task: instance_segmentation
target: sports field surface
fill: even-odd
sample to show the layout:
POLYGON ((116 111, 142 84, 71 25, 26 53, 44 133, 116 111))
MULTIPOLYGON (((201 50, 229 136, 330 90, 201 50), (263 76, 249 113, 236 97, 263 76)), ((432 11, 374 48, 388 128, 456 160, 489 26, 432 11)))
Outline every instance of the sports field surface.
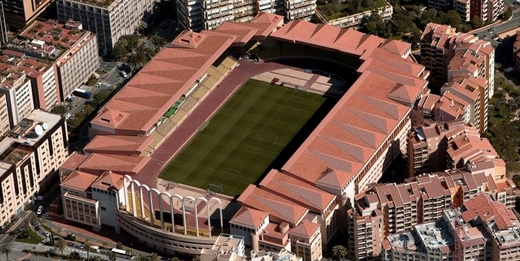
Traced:
POLYGON ((192 140, 173 160, 161 174, 160 178, 232 196, 240 194, 250 184, 255 183, 272 162, 325 101, 326 99, 320 95, 290 88, 272 85, 268 83, 249 79, 217 113, 210 121, 203 124, 200 131, 192 140))

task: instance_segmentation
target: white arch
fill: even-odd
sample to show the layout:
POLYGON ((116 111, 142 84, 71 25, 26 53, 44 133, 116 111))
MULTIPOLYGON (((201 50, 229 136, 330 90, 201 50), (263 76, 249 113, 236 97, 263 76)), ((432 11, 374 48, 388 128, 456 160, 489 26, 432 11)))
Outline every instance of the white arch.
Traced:
MULTIPOLYGON (((172 232, 175 233, 174 208, 174 198, 176 198, 182 203, 182 210, 184 231, 184 235, 187 235, 186 206, 186 201, 191 200, 193 204, 193 208, 195 213, 196 236, 199 236, 200 232, 199 228, 198 219, 197 203, 203 201, 206 203, 209 237, 212 237, 211 216, 211 209, 210 204, 212 200, 217 201, 219 209, 221 232, 223 232, 223 223, 222 202, 219 198, 215 197, 208 198, 202 197, 195 198, 190 196, 182 196, 178 194, 171 194, 167 192, 161 192, 155 188, 151 188, 145 184, 141 184, 138 180, 132 179, 132 177, 125 175, 123 179, 124 181, 125 203, 129 205, 128 186, 131 186, 132 198, 135 194, 135 190, 134 186, 136 186, 139 192, 140 203, 141 207, 141 219, 145 222, 145 214, 143 196, 143 188, 147 191, 149 198, 150 223, 153 228, 155 224, 155 210, 153 206, 153 193, 158 194, 161 227, 164 231, 164 209, 162 200, 164 194, 169 200, 172 223, 172 232)), ((132 211, 133 216, 137 218, 136 200, 132 199, 133 206, 132 211)))
MULTIPOLYGON (((150 221, 153 228, 155 225, 155 211, 153 203, 153 192, 156 192, 158 199, 161 192, 155 188, 151 188, 149 192, 149 205, 150 217, 150 221)), ((160 202, 159 203, 160 205, 160 202)))
POLYGON ((164 218, 163 199, 163 195, 167 195, 165 196, 169 199, 170 209, 172 217, 172 227, 173 225, 173 212, 172 199, 171 195, 167 192, 161 192, 158 194, 159 202, 160 215, 161 223, 161 229, 163 230, 165 229, 164 222, 165 224, 164 218))
MULTIPOLYGON (((223 222, 222 205, 222 201, 217 197, 210 197, 208 201, 208 208, 210 203, 212 199, 213 200, 217 201, 219 203, 220 221, 221 233, 223 233, 223 222)), ((208 221, 210 218, 211 217, 208 217, 208 221)), ((210 235, 211 237, 211 232, 210 235)), ((210 222, 209 220, 208 222, 210 222)))
MULTIPOLYGON (((187 200, 191 200, 193 203, 193 208, 195 212, 195 217, 196 231, 196 235, 197 237, 199 232, 198 223, 198 213, 196 209, 196 205, 195 198, 194 198, 190 196, 186 196, 182 198, 183 206, 183 213, 185 213, 185 205, 186 207, 185 201, 187 200)), ((186 223, 184 223, 185 230, 186 232, 186 223)), ((187 221, 185 220, 184 220, 185 222, 187 221)))
POLYGON ((177 194, 173 194, 172 197, 172 201, 173 199, 174 198, 178 198, 182 205, 183 223, 184 231, 184 235, 188 235, 187 234, 186 217, 185 206, 184 198, 181 196, 177 194))

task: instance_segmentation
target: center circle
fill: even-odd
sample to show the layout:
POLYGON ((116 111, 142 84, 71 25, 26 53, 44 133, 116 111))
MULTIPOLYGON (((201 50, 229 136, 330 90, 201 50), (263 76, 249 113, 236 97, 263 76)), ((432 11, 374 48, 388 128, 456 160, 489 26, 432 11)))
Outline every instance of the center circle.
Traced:
POLYGON ((245 138, 244 136, 244 141, 245 145, 251 148, 256 149, 265 149, 270 147, 274 145, 277 141, 277 137, 275 133, 271 131, 265 130, 257 130, 250 132, 245 138))

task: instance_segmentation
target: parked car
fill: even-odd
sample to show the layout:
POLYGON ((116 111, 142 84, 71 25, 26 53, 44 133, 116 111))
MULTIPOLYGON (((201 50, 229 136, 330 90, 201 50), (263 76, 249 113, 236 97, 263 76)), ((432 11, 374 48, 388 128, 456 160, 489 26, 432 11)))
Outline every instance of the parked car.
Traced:
POLYGON ((39 206, 36 213, 37 215, 41 215, 43 212, 43 206, 39 206))
POLYGON ((72 246, 71 247, 76 245, 72 242, 68 242, 68 246, 72 246))
POLYGON ((504 72, 509 73, 513 72, 515 69, 513 67, 509 67, 505 69, 504 68, 504 72))
POLYGON ((40 232, 41 228, 40 226, 36 226, 35 228, 38 232, 39 230, 40 232))
POLYGON ((128 76, 126 72, 124 71, 120 71, 120 75, 125 78, 129 77, 128 76))

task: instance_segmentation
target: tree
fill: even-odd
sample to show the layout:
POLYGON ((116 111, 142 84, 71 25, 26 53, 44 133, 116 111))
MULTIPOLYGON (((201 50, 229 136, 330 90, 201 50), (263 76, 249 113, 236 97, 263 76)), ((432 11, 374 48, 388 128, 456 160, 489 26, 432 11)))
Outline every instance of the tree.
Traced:
POLYGON ((148 61, 148 59, 145 51, 138 50, 128 58, 127 62, 133 66, 135 67, 139 67, 147 63, 148 61))
POLYGON ((2 254, 5 254, 6 256, 6 261, 9 261, 9 255, 12 251, 9 247, 6 247, 2 248, 2 254))
POLYGON ((148 259, 146 260, 151 261, 159 261, 160 259, 157 253, 153 252, 148 256, 148 259))
POLYGON ((120 59, 126 56, 127 52, 128 54, 126 47, 119 43, 116 43, 112 50, 112 54, 115 58, 120 59))
POLYGON ((502 16, 503 16, 503 20, 507 21, 508 20, 510 19, 513 13, 513 8, 508 6, 506 10, 505 11, 502 16))
POLYGON ((145 30, 148 26, 148 24, 144 21, 140 21, 137 27, 137 31, 141 34, 144 35, 145 30))
POLYGON ((114 253, 111 251, 110 250, 107 254, 108 258, 109 261, 114 261, 116 260, 116 256, 115 253, 114 253))
POLYGON ((194 258, 190 261, 200 261, 201 259, 200 260, 200 255, 198 255, 194 256, 194 258))
POLYGON ((159 49, 165 45, 166 45, 167 42, 165 38, 162 37, 157 35, 154 35, 150 38, 150 42, 157 48, 155 49, 159 49))
POLYGON ((475 15, 472 20, 471 23, 472 21, 472 26, 474 29, 483 26, 484 23, 482 19, 477 15, 475 15))
POLYGON ((135 261, 147 261, 147 257, 143 255, 140 254, 136 256, 135 261))
POLYGON ((62 115, 66 113, 67 111, 67 107, 66 107, 62 105, 55 105, 51 110, 51 112, 57 114, 62 115))
POLYGON ((133 253, 132 252, 130 249, 127 249, 125 253, 126 253, 127 256, 132 256, 133 253))
POLYGON ((66 241, 62 239, 60 240, 56 243, 56 246, 59 251, 60 250, 62 256, 63 254, 63 252, 66 247, 66 241))
POLYGON ((347 255, 347 251, 345 247, 342 245, 335 245, 332 250, 335 257, 338 257, 338 260, 342 260, 347 255))
POLYGON ((173 257, 169 260, 172 261, 179 261, 179 258, 177 257, 173 257))
POLYGON ((80 260, 81 258, 80 254, 76 251, 74 251, 70 253, 69 258, 72 260, 80 260))
POLYGON ((109 243, 107 242, 103 242, 103 246, 104 248, 108 248, 109 247, 109 243))
POLYGON ((461 24, 462 20, 458 12, 454 10, 451 10, 446 13, 444 13, 440 15, 441 21, 441 23, 450 25, 453 27, 457 27, 461 24))
POLYGON ((86 239, 84 245, 85 250, 87 253, 87 260, 89 260, 89 256, 92 244, 90 243, 89 239, 86 239))
POLYGON ((121 242, 117 242, 116 244, 116 248, 121 249, 123 248, 123 244, 121 242))

